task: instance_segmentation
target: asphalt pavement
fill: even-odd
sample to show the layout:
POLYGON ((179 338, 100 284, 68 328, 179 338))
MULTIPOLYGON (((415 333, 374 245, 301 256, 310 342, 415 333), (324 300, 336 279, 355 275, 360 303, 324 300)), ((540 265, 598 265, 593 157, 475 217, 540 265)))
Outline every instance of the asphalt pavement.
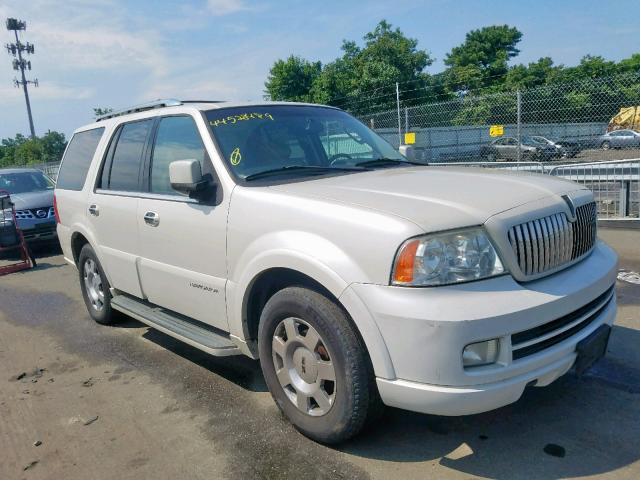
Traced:
MULTIPOLYGON (((39 250, 39 268, 0 278, 0 479, 102 479, 333 478, 372 478, 376 479, 459 478, 544 479, 586 477, 640 479, 640 285, 619 280, 617 292, 620 307, 607 356, 583 379, 568 374, 546 388, 529 388, 518 403, 484 414, 462 417, 438 417, 388 409, 382 419, 349 443, 330 448, 315 443, 298 434, 279 414, 266 389, 258 363, 242 357, 214 358, 130 319, 110 328, 92 323, 81 299, 76 270, 65 263, 57 250, 39 250)), ((621 254, 620 269, 640 272, 640 230, 601 230, 599 234, 621 254)))

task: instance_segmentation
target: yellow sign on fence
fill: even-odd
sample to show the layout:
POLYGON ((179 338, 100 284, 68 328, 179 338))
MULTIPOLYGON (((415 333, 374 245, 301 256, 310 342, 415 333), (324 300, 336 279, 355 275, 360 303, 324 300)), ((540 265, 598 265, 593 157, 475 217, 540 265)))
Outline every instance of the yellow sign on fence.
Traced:
POLYGON ((492 137, 496 137, 504 135, 504 125, 491 125, 489 131, 489 135, 492 137))
POLYGON ((406 132, 404 136, 404 143, 407 145, 412 145, 416 143, 416 136, 415 132, 406 132))

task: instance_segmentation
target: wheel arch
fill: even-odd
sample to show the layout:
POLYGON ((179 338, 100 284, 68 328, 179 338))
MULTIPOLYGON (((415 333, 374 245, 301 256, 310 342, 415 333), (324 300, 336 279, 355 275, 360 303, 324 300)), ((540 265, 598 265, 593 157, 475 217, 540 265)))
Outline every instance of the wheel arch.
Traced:
POLYGON ((83 233, 76 231, 71 236, 71 241, 70 239, 71 247, 71 251, 73 256, 73 260, 76 266, 78 266, 80 252, 85 244, 91 244, 87 238, 83 233))
POLYGON ((395 374, 387 348, 377 325, 366 307, 353 291, 345 284, 337 289, 335 284, 327 285, 313 272, 288 266, 271 266, 256 273, 243 291, 240 316, 242 324, 242 335, 253 354, 257 358, 256 342, 261 312, 269 298, 282 289, 292 286, 300 286, 311 289, 326 296, 342 309, 352 324, 365 349, 366 356, 370 361, 376 376, 387 378, 395 378, 395 374))

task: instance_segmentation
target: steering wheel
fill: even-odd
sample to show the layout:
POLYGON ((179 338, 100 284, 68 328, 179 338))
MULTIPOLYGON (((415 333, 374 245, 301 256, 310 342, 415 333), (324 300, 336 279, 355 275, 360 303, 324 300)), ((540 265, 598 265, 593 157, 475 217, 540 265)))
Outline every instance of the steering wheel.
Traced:
POLYGON ((342 161, 343 163, 352 160, 352 159, 351 155, 344 153, 337 153, 328 158, 331 166, 334 166, 342 161))

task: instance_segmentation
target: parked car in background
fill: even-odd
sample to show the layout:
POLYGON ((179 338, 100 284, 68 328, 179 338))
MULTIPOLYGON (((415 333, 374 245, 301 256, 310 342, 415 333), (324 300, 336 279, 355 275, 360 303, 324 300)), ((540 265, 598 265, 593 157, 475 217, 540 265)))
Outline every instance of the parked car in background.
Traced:
POLYGON ((554 143, 564 149, 563 156, 567 158, 574 158, 581 152, 585 149, 589 147, 590 140, 570 139, 560 139, 554 142, 554 143))
POLYGON ((605 134, 599 137, 598 142, 598 146, 604 150, 607 150, 613 148, 635 148, 640 147, 640 133, 633 130, 623 129, 625 130, 616 130, 605 134))
MULTIPOLYGON (((488 161, 516 161, 518 158, 518 140, 513 137, 502 137, 495 140, 488 145, 484 145, 481 149, 481 156, 488 161)), ((556 157, 563 156, 555 145, 533 140, 532 137, 523 137, 520 148, 522 161, 546 161, 556 157)))
POLYGON ((567 150, 563 146, 556 142, 540 135, 531 135, 530 137, 526 137, 523 141, 538 145, 544 148, 548 148, 549 150, 548 154, 552 154, 551 158, 555 157, 559 158, 568 157, 567 150))
POLYGON ((16 221, 26 240, 31 243, 53 241, 57 239, 56 226, 56 220, 53 203, 54 182, 38 169, 14 168, 12 169, 0 169, 0 190, 8 191, 15 206, 16 212, 16 221))

